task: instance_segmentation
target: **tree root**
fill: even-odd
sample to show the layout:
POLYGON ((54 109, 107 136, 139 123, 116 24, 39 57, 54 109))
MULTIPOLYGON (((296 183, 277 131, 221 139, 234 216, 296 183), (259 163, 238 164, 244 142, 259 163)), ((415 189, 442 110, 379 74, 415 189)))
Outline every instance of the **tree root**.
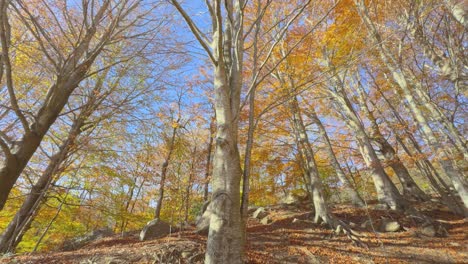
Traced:
POLYGON ((318 218, 316 217, 314 222, 318 224, 320 223, 319 219, 321 219, 322 220, 324 224, 328 224, 329 226, 333 231, 327 238, 330 239, 341 234, 345 235, 351 240, 352 244, 356 246, 361 247, 368 249, 369 248, 367 244, 359 238, 363 236, 360 233, 354 230, 347 224, 343 221, 334 217, 335 216, 329 215, 325 217, 322 217, 324 216, 318 218))
POLYGON ((360 247, 366 248, 367 249, 369 248, 367 244, 360 239, 362 235, 358 232, 354 230, 347 224, 341 220, 338 219, 334 221, 334 225, 332 226, 334 230, 330 236, 331 239, 334 236, 339 236, 337 235, 343 234, 347 236, 351 241, 353 245, 360 247))

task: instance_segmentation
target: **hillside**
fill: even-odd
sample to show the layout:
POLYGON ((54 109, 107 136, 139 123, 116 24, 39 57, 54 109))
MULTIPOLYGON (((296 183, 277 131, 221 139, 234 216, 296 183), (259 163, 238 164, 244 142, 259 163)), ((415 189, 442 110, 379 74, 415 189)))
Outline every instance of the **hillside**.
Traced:
MULTIPOLYGON (((332 236, 332 231, 325 226, 314 224, 307 220, 311 212, 305 209, 281 206, 266 207, 273 222, 264 226, 257 219, 249 218, 247 253, 248 263, 398 263, 462 263, 468 259, 468 220, 453 215, 443 208, 438 208, 433 204, 426 203, 417 205, 419 209, 439 223, 447 230, 448 235, 438 236, 423 235, 421 227, 415 221, 396 213, 373 209, 357 209, 346 206, 333 207, 333 213, 341 219, 353 225, 368 248, 354 246, 346 236, 332 236), (376 232, 361 227, 368 219, 373 219, 374 228, 378 230, 378 219, 392 219, 400 223, 404 229, 398 232, 376 232)), ((95 241, 75 251, 20 255, 1 258, 0 263, 95 263, 99 264, 138 263, 202 263, 207 237, 194 233, 194 228, 180 232, 176 232, 164 238, 140 242, 136 233, 126 238, 116 235, 95 241)))

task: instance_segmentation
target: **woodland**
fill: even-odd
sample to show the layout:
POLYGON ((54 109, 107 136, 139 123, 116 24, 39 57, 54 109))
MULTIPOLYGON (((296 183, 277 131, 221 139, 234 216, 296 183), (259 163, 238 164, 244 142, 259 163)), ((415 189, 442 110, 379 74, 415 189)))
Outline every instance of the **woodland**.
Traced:
POLYGON ((0 0, 0 263, 388 263, 462 263, 468 259, 468 149, 467 145, 468 91, 468 2, 462 0, 21 0, 0 0), (155 237, 144 238, 151 231, 155 237))

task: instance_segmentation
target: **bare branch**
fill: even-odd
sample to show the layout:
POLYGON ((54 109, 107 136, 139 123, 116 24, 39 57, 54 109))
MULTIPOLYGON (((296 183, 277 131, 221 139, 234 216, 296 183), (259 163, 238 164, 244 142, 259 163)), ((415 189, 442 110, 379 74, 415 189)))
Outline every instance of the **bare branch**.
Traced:
MULTIPOLYGON (((192 32, 205 51, 206 51, 211 61, 215 64, 217 63, 217 62, 214 57, 210 48, 209 49, 209 44, 205 37, 204 37, 202 33, 193 21, 181 6, 178 2, 177 0, 171 0, 172 4, 173 4, 184 19, 192 32)), ((212 10, 209 8, 211 15, 212 11, 212 10)))

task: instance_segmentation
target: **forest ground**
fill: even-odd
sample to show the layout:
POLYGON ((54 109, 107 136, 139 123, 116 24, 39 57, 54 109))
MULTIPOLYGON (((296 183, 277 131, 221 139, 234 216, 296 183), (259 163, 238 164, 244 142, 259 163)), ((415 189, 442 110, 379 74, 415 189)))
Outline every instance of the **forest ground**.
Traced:
MULTIPOLYGON (((335 216, 348 223, 354 223, 368 249, 354 246, 345 235, 331 236, 332 231, 325 226, 314 224, 308 221, 310 210, 281 206, 266 207, 270 212, 271 224, 263 225, 256 219, 249 219, 248 230, 247 257, 249 263, 364 263, 468 263, 468 220, 451 214, 444 208, 431 203, 418 204, 418 209, 443 225, 448 232, 448 236, 434 237, 421 235, 418 231, 421 227, 413 220, 398 213, 372 209, 358 209, 347 206, 338 206, 332 209, 335 216), (405 229, 399 232, 385 233, 362 229, 360 225, 370 219, 376 220, 383 218, 397 220, 405 229)), ((0 263, 101 263, 105 264, 136 263, 202 263, 207 237, 195 234, 191 228, 164 238, 141 242, 137 238, 137 234, 124 238, 117 235, 95 241, 76 251, 27 254, 0 258, 0 263)))

